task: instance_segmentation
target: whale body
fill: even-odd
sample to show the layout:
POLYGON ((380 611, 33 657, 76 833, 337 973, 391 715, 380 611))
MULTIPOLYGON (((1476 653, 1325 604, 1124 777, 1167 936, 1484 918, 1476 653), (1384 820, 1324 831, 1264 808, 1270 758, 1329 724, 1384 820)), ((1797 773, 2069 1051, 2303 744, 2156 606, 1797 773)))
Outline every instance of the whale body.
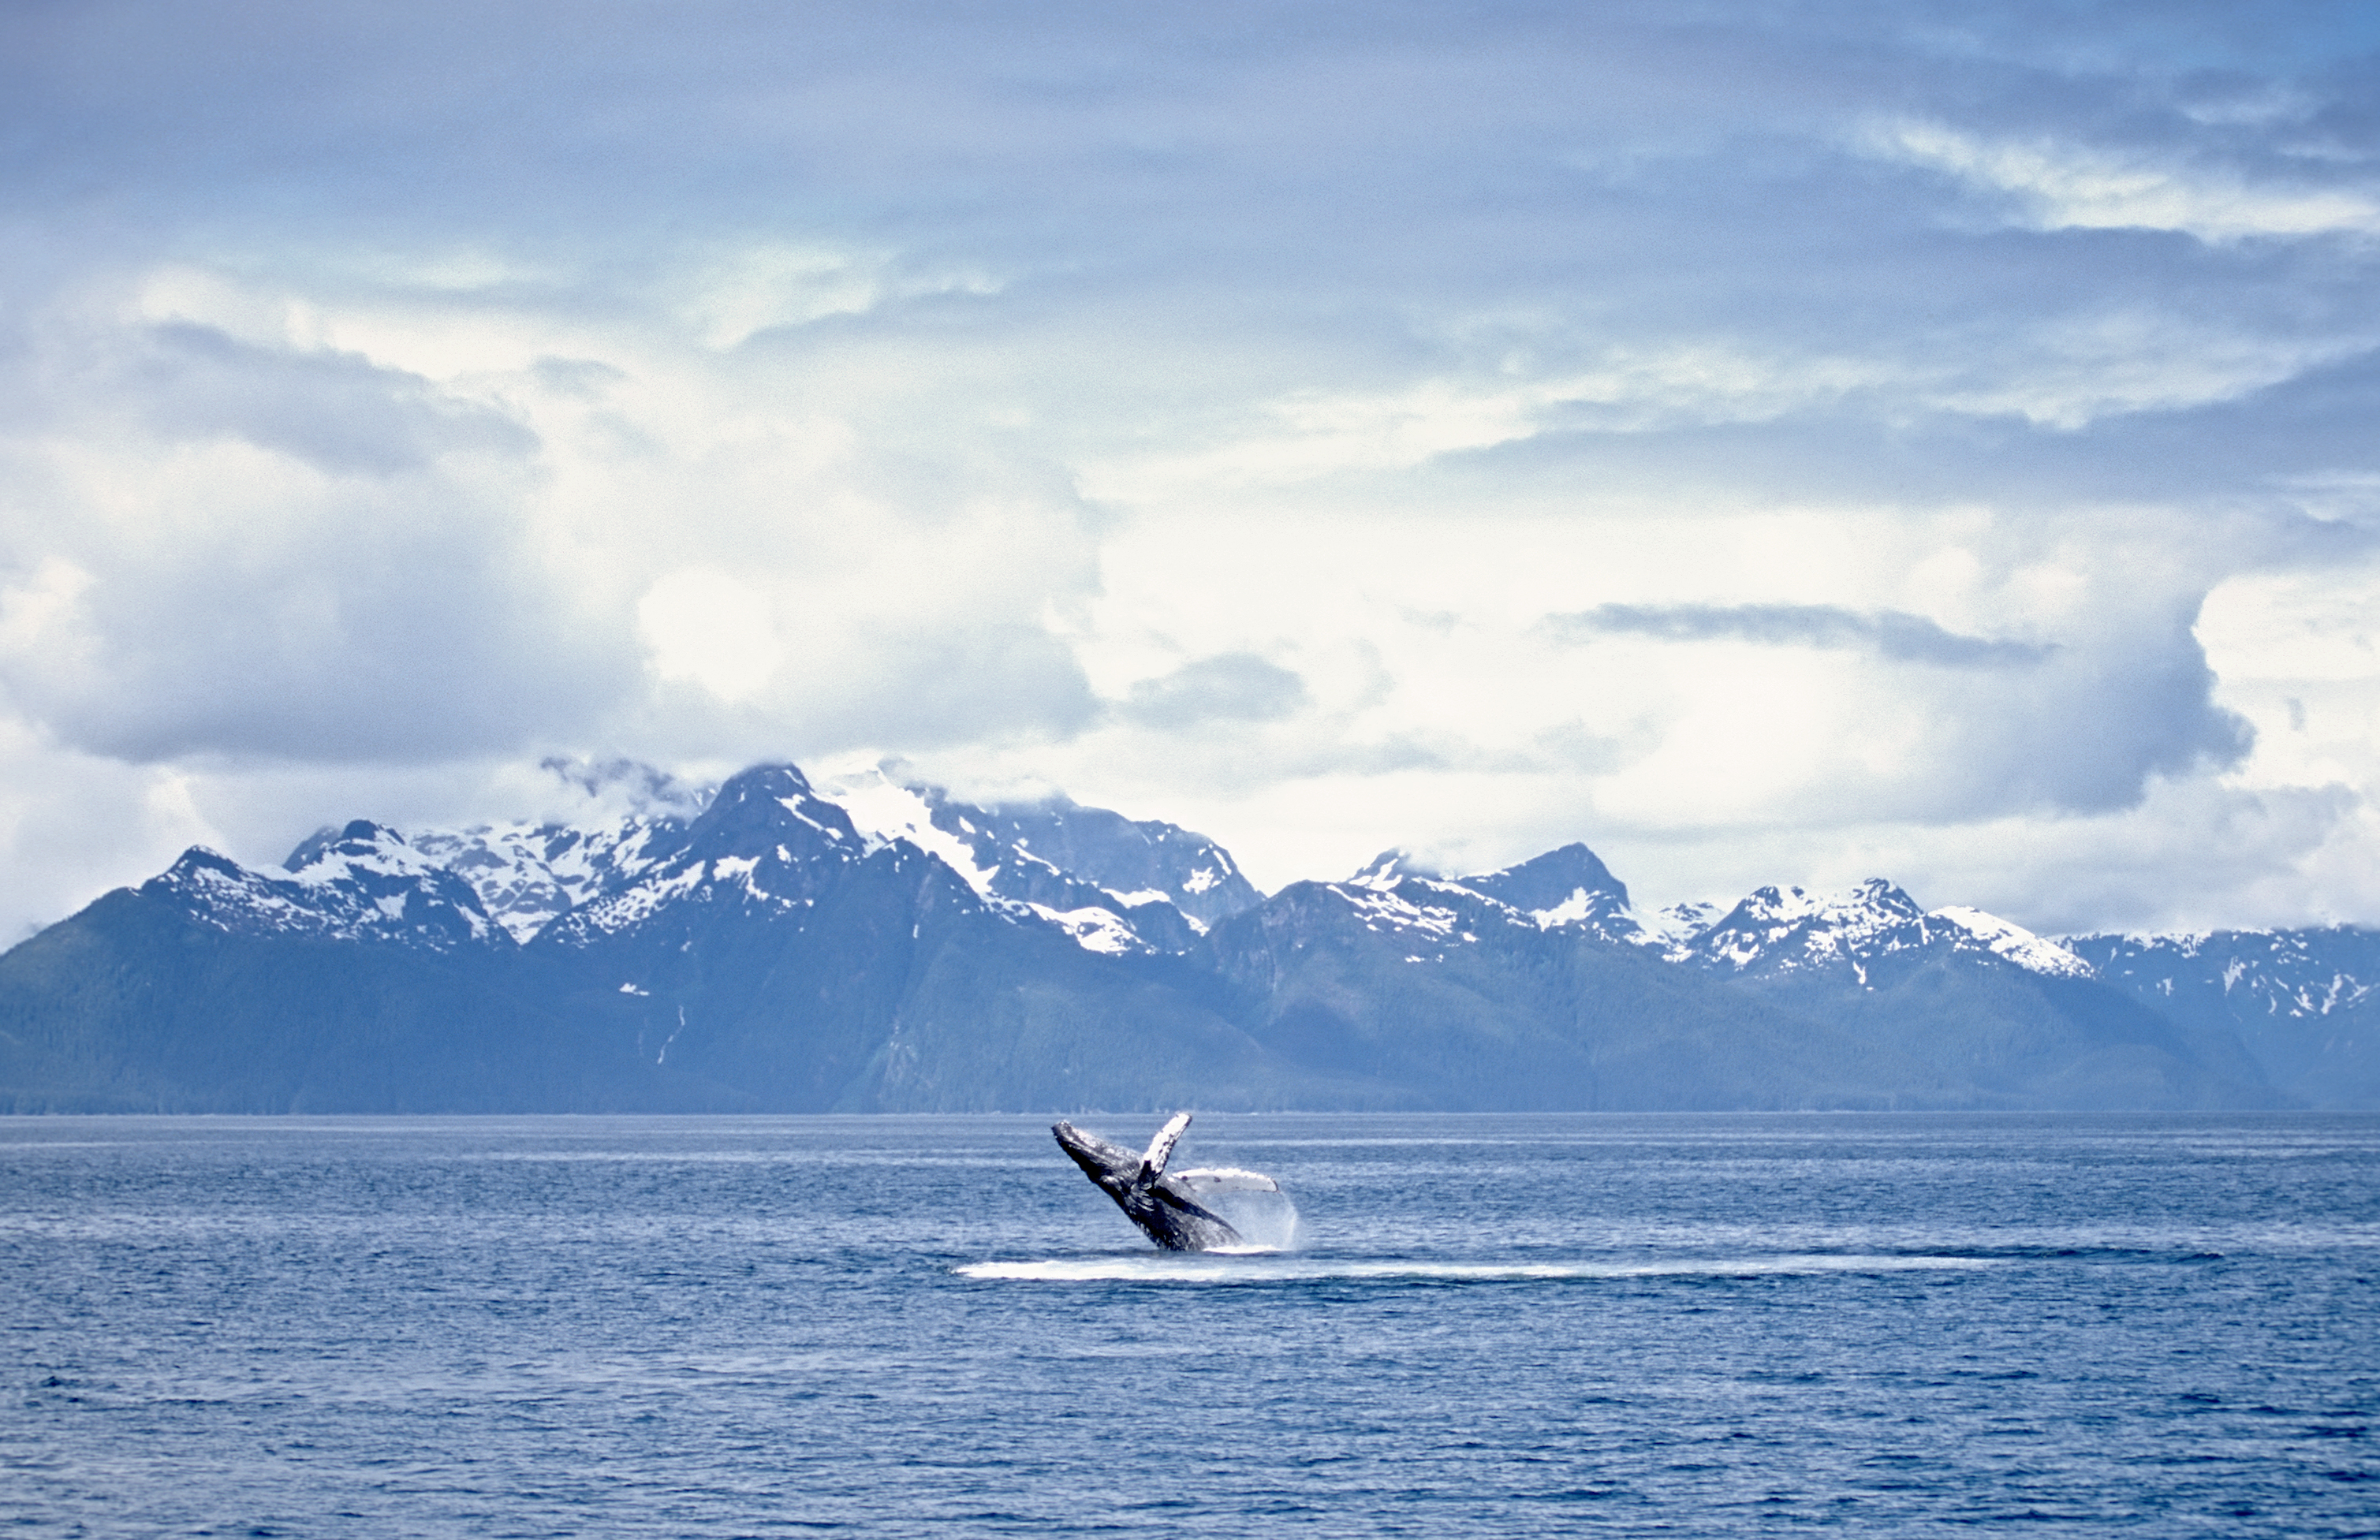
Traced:
POLYGON ((1144 1152, 1137 1154, 1087 1134, 1061 1120, 1051 1130, 1062 1148, 1159 1246, 1173 1251, 1196 1251, 1246 1243, 1233 1226, 1196 1201, 1198 1193, 1231 1190, 1279 1191, 1272 1180, 1248 1171, 1187 1170, 1169 1175, 1165 1170, 1173 1148, 1193 1115, 1185 1110, 1170 1119, 1144 1152))

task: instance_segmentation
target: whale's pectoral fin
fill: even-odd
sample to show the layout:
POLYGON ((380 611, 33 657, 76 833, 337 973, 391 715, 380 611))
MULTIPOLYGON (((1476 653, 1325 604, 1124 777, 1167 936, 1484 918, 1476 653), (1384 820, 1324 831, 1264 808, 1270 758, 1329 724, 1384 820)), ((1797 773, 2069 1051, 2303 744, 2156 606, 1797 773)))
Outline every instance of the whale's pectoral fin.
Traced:
POLYGON ((1143 1157, 1137 1181, 1142 1185, 1153 1183, 1162 1176, 1174 1146, 1193 1119, 1189 1111, 1175 1113, 1155 1135, 1143 1157))
POLYGON ((1225 1192, 1235 1193, 1264 1192, 1277 1193, 1281 1190, 1275 1180, 1261 1173, 1233 1169, 1196 1169, 1170 1172, 1170 1182, 1194 1194, 1225 1192))

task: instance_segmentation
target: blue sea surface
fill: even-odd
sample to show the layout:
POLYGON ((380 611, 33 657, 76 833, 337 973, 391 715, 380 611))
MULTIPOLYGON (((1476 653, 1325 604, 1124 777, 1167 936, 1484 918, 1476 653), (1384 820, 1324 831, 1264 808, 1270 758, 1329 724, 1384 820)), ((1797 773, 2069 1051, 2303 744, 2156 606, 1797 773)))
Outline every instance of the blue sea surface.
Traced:
MULTIPOLYGON (((1300 1217, 1293 1248, 1236 1255, 1157 1254, 1030 1118, 9 1119, 0 1130, 0 1535, 2380 1535, 2380 1118, 2368 1116, 1300 1115, 1201 1117, 1175 1164, 1251 1167, 1280 1179, 1300 1217)), ((1154 1116, 1079 1119, 1119 1143, 1143 1143, 1154 1116)))

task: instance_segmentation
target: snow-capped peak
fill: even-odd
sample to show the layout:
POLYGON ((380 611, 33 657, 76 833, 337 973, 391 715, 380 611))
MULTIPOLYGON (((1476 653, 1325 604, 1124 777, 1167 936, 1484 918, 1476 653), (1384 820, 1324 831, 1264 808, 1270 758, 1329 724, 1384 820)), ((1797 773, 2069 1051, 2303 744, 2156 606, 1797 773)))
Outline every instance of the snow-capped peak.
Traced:
POLYGON ((820 781, 820 794, 836 802, 872 845, 900 841, 935 856, 959 875, 989 904, 1015 919, 1056 923, 1089 951, 1184 951, 1208 924, 1259 900, 1225 852, 1202 837, 1160 821, 1135 821, 1104 809, 1083 807, 1060 795, 1015 805, 980 806, 957 799, 937 786, 904 782, 881 764, 820 781))
POLYGON ((1871 934, 1925 913, 1913 898, 1884 878, 1872 878, 1850 890, 1830 891, 1771 886, 1757 889, 1738 905, 1730 919, 1759 924, 1776 933, 1804 924, 1819 925, 1856 937, 1871 934))
POLYGON ((1768 886, 1755 890, 1696 940, 1694 950, 1707 964, 1739 972, 1774 972, 1830 965, 1858 967, 1855 958, 1896 928, 1919 918, 1923 912, 1913 900, 1886 880, 1876 878, 1849 891, 1811 891, 1795 886, 1768 886))
POLYGON ((1925 918, 1965 933, 1990 952, 2031 972, 2050 976, 2092 978, 2095 972, 2089 963, 2067 948, 2002 918, 1971 907, 1952 905, 1932 910, 1925 918))
POLYGON ((141 887, 143 895, 166 900, 197 920, 233 934, 388 942, 441 952, 492 944, 510 946, 511 938, 492 925, 470 885, 415 849, 393 830, 361 819, 338 830, 324 830, 297 847, 284 868, 253 870, 212 851, 194 846, 165 872, 141 887))
POLYGON ((284 862, 284 868, 295 880, 311 887, 324 887, 366 877, 419 879, 446 870, 443 865, 415 849, 398 831, 368 820, 357 819, 337 830, 325 828, 300 843, 284 862))
POLYGON ((1828 891, 1771 886, 1757 890, 1689 943, 1682 954, 1706 967, 1741 976, 1779 977, 1803 974, 1840 975, 1867 986, 1873 964, 1896 954, 1924 952, 1988 957, 2046 977, 2090 977, 2094 971, 2080 956, 2009 921, 1963 905, 1926 911, 1905 891, 1885 879, 1872 879, 1849 891, 1828 891))
POLYGON ((1608 940, 1646 945, 1647 939, 1632 912, 1626 888, 1585 844, 1574 842, 1505 868, 1451 879, 1451 885, 1508 908, 1541 930, 1581 929, 1608 940))

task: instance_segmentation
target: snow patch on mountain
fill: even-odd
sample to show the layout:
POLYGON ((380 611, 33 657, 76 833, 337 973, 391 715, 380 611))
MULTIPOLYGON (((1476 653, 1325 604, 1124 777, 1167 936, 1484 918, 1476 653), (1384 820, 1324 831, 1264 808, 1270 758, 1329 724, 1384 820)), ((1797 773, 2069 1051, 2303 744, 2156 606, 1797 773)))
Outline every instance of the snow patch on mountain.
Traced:
POLYGON ((2004 919, 1971 907, 1952 905, 1931 911, 1926 919, 1958 930, 1989 952, 2032 973, 2046 976, 2085 978, 2095 976, 2091 964, 2066 948, 2004 919))
MULTIPOLYGON (((1061 912, 1040 904, 1024 904, 1026 908, 1042 921, 1056 926, 1087 951, 1111 955, 1147 952, 1152 950, 1132 928, 1109 910, 1098 906, 1061 912)), ((1014 901, 1000 901, 1003 904, 1014 901)))
MULTIPOLYGON (((1177 951, 1189 945, 1203 927, 1177 906, 1178 891, 1149 879, 1167 875, 1148 852, 1164 843, 1171 826, 1135 825, 1116 815, 1063 803, 1005 810, 982 807, 953 799, 940 788, 902 783, 879 766, 821 782, 822 793, 835 800, 873 845, 899 840, 933 855, 957 872, 985 903, 1016 922, 1054 924, 1087 950, 1101 952, 1177 951)), ((1214 868, 1229 862, 1217 852, 1201 890, 1218 885, 1214 868)))
MULTIPOLYGON (((1135 820, 1111 810, 1084 806, 1061 796, 1021 804, 977 805, 957 800, 939 788, 919 787, 938 828, 967 840, 981 864, 1002 866, 997 890, 1005 895, 1067 909, 1122 894, 1157 894, 1166 901, 1165 912, 1127 916, 1135 929, 1164 948, 1181 947, 1221 919, 1256 905, 1262 897, 1238 870, 1228 853, 1203 835, 1160 820, 1135 820), (1064 887, 1083 890, 1069 896, 1064 887)), ((1135 900, 1124 906, 1135 911, 1151 907, 1135 900)))
POLYGON ((805 807, 815 799, 806 796, 795 795, 777 798, 778 802, 797 820, 817 831, 828 840, 840 841, 845 838, 844 831, 811 817, 805 807))
POLYGON ((693 862, 646 879, 570 912, 564 921, 574 932, 614 935, 637 929, 673 903, 691 896, 707 877, 706 867, 693 862))
POLYGON ((1530 916, 1540 929, 1549 929, 1567 925, 1585 923, 1596 911, 1599 901, 1604 896, 1581 886, 1573 890, 1569 896, 1552 907, 1529 911, 1530 916))
POLYGON ((1652 910, 1628 910, 1622 917, 1633 930, 1619 938, 1654 952, 1667 961, 1683 962, 1691 955, 1694 942, 1721 920, 1731 906, 1709 901, 1686 901, 1652 910))
POLYGON ((1414 868, 1409 852, 1402 848, 1392 848, 1382 852, 1343 880, 1330 886, 1342 891, 1354 890, 1392 891, 1409 877, 1427 875, 1414 868))
MULTIPOLYGON (((1477 941, 1477 935, 1463 928, 1464 916, 1459 909, 1427 902, 1434 893, 1455 894, 1477 903, 1476 896, 1449 886, 1416 878, 1395 879, 1376 860, 1354 879, 1322 886, 1343 902, 1365 929, 1427 951, 1406 956, 1409 962, 1443 962, 1448 947, 1477 941)), ((1517 922, 1508 906, 1495 905, 1517 922)))
POLYGON ((840 806, 873 850, 898 838, 944 861, 983 899, 998 897, 994 886, 1002 863, 983 864, 974 842, 963 836, 974 832, 971 825, 953 831, 936 825, 933 806, 919 790, 894 782, 880 770, 871 770, 821 784, 820 793, 840 806))
POLYGON ((1626 888, 1584 843, 1572 843, 1509 867, 1447 879, 1452 886, 1524 916, 1541 930, 1582 929, 1609 940, 1643 944, 1645 938, 1632 910, 1626 888))

